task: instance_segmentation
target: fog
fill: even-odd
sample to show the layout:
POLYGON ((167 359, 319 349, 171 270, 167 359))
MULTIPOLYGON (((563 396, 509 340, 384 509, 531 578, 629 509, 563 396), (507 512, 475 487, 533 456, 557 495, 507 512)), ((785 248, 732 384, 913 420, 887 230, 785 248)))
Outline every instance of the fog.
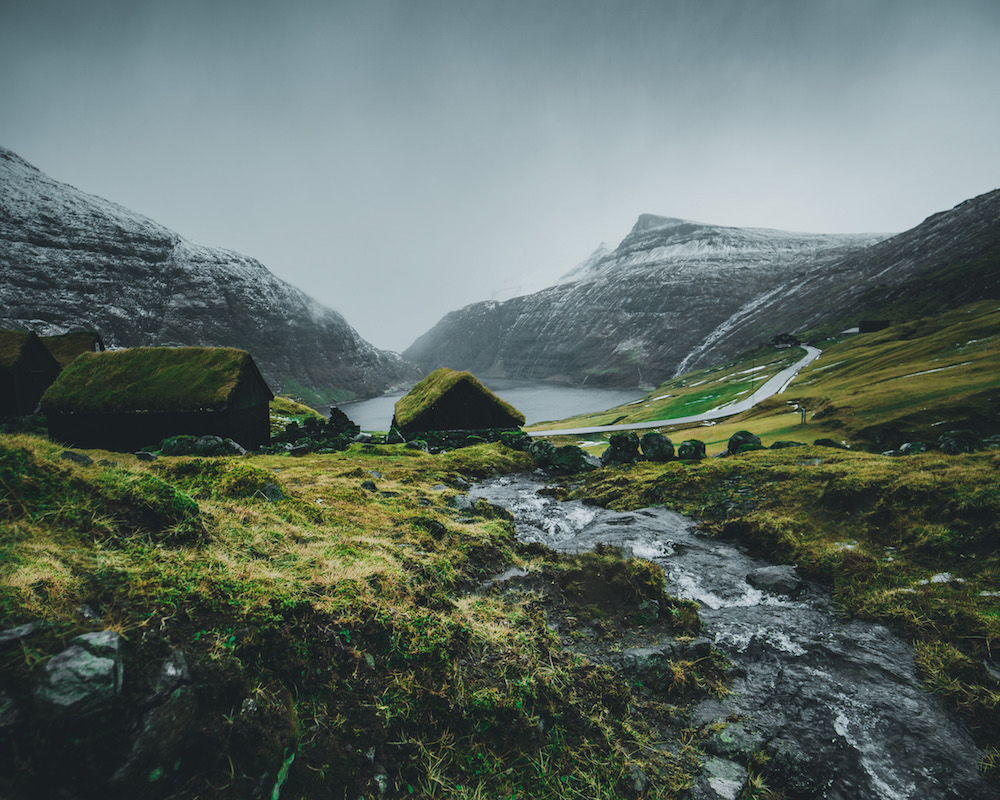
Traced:
POLYGON ((603 241, 614 246, 643 212, 723 224, 821 232, 902 231, 934 213, 1000 185, 1000 91, 1000 4, 993 0, 697 0, 690 2, 531 1, 195 2, 3 0, 0 17, 0 142, 55 178, 138 211, 195 241, 243 252, 344 315, 363 337, 382 348, 402 350, 447 312, 472 302, 538 289, 569 270, 603 241))

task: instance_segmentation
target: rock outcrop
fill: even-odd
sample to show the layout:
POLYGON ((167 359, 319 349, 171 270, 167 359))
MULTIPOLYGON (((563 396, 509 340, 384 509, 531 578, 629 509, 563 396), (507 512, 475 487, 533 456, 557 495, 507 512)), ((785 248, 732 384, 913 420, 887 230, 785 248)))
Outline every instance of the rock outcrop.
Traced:
MULTIPOLYGON (((405 351, 403 356, 425 368, 444 365, 486 376, 563 380, 591 385, 656 385, 671 376, 679 364, 721 324, 772 294, 792 278, 824 271, 849 254, 880 239, 878 235, 838 236, 788 233, 770 230, 729 228, 643 214, 630 233, 613 252, 589 259, 557 285, 524 297, 475 304, 449 314, 405 351)), ((767 338, 788 330, 787 324, 776 325, 767 338)))
POLYGON ((53 180, 10 151, 0 148, 0 328, 29 328, 44 336, 81 328, 98 332, 108 347, 163 345, 202 345, 236 347, 250 352, 274 391, 289 392, 319 402, 377 395, 393 385, 416 379, 420 375, 396 354, 379 350, 361 338, 342 316, 277 278, 256 260, 230 251, 197 245, 135 212, 53 180))

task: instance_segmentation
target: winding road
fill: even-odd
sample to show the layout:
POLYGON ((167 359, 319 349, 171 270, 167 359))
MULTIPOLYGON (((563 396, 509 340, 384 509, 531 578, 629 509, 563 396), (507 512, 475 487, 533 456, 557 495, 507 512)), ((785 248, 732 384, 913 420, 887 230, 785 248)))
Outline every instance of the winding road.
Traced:
POLYGON ((782 392, 795 377, 799 371, 817 358, 822 351, 812 346, 802 345, 807 354, 794 364, 779 372, 768 380, 747 398, 695 415, 659 420, 611 425, 532 431, 526 431, 531 437, 562 435, 578 435, 594 433, 654 428, 667 425, 690 424, 727 417, 746 411, 765 399, 782 392))

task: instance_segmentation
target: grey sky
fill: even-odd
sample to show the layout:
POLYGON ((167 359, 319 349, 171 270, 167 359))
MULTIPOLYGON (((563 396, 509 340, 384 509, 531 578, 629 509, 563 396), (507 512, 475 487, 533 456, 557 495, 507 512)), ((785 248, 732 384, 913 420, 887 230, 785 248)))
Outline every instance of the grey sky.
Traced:
POLYGON ((401 351, 449 310, 518 288, 535 289, 569 270, 602 241, 616 244, 642 212, 727 224, 825 232, 897 231, 1000 184, 1000 3, 995 0, 712 0, 641 2, 582 0, 279 2, 164 0, 0 0, 0 141, 53 177, 132 208, 196 241, 241 251, 338 311, 374 345, 401 351))

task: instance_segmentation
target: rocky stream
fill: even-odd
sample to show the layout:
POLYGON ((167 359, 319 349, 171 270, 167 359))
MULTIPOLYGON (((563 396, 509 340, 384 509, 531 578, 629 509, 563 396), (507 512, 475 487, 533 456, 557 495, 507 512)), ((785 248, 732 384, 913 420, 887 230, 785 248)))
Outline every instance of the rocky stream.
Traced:
POLYGON ((474 487, 472 495, 508 509, 515 517, 518 538, 568 552, 588 551, 600 543, 618 546, 630 554, 656 562, 664 571, 667 593, 699 603, 704 632, 730 661, 730 692, 722 701, 707 699, 694 708, 690 724, 715 731, 706 740, 707 759, 692 796, 700 800, 736 799, 748 778, 747 765, 755 754, 767 753, 771 773, 780 776, 792 797, 838 800, 997 799, 1000 793, 977 772, 981 752, 941 698, 923 689, 915 668, 912 648, 882 625, 842 617, 824 588, 800 580, 791 566, 773 567, 751 557, 735 544, 700 534, 696 521, 657 507, 622 514, 575 501, 559 502, 538 493, 546 484, 532 476, 503 477, 474 487))

